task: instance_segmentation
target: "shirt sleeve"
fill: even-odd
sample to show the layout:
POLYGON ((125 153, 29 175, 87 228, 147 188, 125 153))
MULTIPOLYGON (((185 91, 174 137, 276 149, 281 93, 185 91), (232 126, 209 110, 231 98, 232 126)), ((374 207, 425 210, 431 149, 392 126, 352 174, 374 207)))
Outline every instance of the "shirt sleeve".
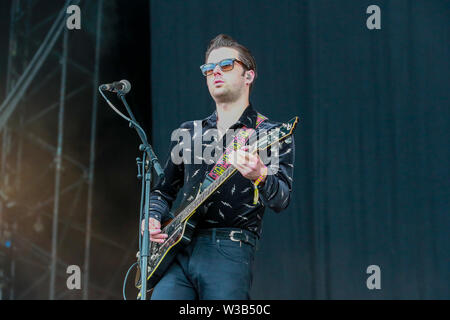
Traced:
POLYGON ((173 161, 172 152, 175 146, 181 142, 179 141, 173 141, 170 146, 169 150, 169 154, 163 170, 164 172, 164 177, 155 185, 150 194, 150 205, 149 216, 164 223, 167 220, 171 218, 169 211, 170 211, 173 202, 176 198, 178 192, 184 183, 184 162, 178 163, 180 161, 173 161))
POLYGON ((258 186, 260 197, 264 205, 278 213, 288 207, 292 190, 294 164, 295 158, 295 144, 293 134, 284 141, 277 149, 271 147, 270 154, 268 154, 269 160, 272 159, 269 163, 265 163, 268 168, 268 174, 264 183, 264 184, 258 186), (275 161, 278 157, 279 161, 275 161))

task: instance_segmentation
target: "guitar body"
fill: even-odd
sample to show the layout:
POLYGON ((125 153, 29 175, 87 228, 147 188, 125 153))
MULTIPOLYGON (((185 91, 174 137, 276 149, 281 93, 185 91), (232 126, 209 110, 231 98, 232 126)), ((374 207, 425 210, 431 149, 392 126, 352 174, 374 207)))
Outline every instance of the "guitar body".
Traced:
MULTIPOLYGON (((200 218, 195 210, 183 221, 177 221, 177 218, 171 219, 163 224, 162 233, 168 235, 168 239, 162 244, 154 242, 150 242, 149 247, 147 287, 148 287, 150 292, 171 265, 177 253, 186 247, 191 243, 197 225, 200 218)), ((174 217, 180 217, 180 214, 194 201, 189 201, 185 200, 175 212, 174 217)), ((200 187, 194 189, 191 193, 186 196, 186 199, 195 199, 198 194, 200 187)), ((135 280, 135 285, 137 288, 141 288, 141 279, 140 270, 138 266, 138 271, 135 280)))
POLYGON ((188 246, 191 242, 198 223, 198 215, 193 215, 171 234, 168 236, 174 239, 173 243, 170 247, 166 249, 164 254, 159 256, 159 259, 151 260, 152 255, 157 256, 161 246, 156 243, 151 242, 149 268, 147 286, 152 289, 158 282, 170 266, 178 252, 188 246))

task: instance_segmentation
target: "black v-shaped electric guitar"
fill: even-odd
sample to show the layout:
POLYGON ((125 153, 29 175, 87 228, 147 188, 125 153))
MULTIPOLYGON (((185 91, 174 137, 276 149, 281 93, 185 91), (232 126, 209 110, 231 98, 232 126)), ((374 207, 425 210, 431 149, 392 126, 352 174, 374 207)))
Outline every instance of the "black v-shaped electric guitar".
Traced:
MULTIPOLYGON (((150 292, 155 285, 156 285, 170 265, 178 251, 186 246, 190 243, 200 217, 200 215, 196 215, 196 210, 224 183, 238 170, 231 165, 213 182, 200 193, 186 206, 180 209, 175 213, 175 217, 162 229, 162 233, 169 235, 164 243, 150 242, 149 247, 148 271, 147 286, 150 292)), ((250 152, 255 153, 265 149, 277 142, 281 143, 291 135, 295 129, 298 122, 298 117, 296 117, 276 128, 269 131, 268 134, 257 140, 256 145, 250 146, 250 152)), ((137 288, 141 288, 139 267, 135 284, 137 288)))

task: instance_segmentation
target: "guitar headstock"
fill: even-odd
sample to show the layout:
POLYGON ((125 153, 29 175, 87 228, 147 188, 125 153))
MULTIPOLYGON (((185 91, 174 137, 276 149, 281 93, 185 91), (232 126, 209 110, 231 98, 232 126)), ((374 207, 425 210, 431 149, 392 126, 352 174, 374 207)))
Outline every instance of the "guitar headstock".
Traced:
POLYGON ((281 142, 285 140, 290 136, 291 136, 296 128, 299 120, 297 116, 287 122, 282 124, 280 127, 277 127, 268 131, 268 134, 262 136, 258 141, 257 146, 258 144, 257 150, 263 150, 267 148, 273 144, 277 142, 281 142))

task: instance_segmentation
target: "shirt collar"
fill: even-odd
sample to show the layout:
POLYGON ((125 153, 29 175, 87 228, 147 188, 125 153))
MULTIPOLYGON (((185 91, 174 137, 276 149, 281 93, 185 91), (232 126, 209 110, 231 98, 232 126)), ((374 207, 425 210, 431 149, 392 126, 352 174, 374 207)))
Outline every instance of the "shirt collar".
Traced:
MULTIPOLYGON (((257 113, 255 109, 253 107, 251 103, 250 103, 248 107, 246 108, 241 116, 237 122, 230 127, 233 128, 238 128, 244 126, 248 128, 255 128, 257 117, 257 113)), ((217 125, 217 110, 215 110, 210 116, 204 119, 203 118, 202 125, 204 126, 206 125, 210 127, 216 127, 217 125)))

